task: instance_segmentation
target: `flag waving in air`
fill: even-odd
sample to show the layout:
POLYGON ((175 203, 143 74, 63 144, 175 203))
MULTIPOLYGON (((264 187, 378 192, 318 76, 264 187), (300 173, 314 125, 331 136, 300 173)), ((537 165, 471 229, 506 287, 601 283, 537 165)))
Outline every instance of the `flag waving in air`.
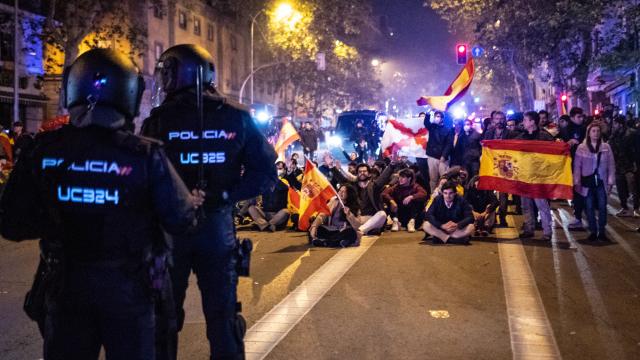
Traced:
POLYGON ((310 227, 310 217, 319 213, 329 214, 330 211, 327 205, 327 201, 338 194, 326 178, 315 166, 309 159, 306 159, 305 169, 300 193, 299 212, 299 216, 298 229, 305 231, 310 227))
POLYGON ((426 150, 428 130, 424 127, 422 119, 416 118, 411 118, 409 119, 403 119, 389 120, 384 133, 381 143, 381 147, 385 155, 391 155, 397 153, 401 155, 413 157, 426 157, 426 150))
POLYGON ((474 64, 473 59, 471 56, 466 64, 448 88, 443 96, 427 96, 429 97, 422 96, 417 101, 418 106, 424 106, 428 105, 437 110, 446 111, 449 106, 463 97, 470 86, 472 82, 474 74, 474 64))
POLYGON ((486 140, 482 142, 483 148, 480 164, 478 189, 489 190, 495 190, 531 198, 548 199, 572 199, 573 193, 573 183, 570 152, 568 144, 561 142, 517 140, 486 140))
POLYGON ((285 119, 283 119, 283 123, 276 143, 274 147, 279 159, 284 159, 284 153, 288 146, 292 144, 295 140, 300 140, 300 136, 293 125, 285 119))

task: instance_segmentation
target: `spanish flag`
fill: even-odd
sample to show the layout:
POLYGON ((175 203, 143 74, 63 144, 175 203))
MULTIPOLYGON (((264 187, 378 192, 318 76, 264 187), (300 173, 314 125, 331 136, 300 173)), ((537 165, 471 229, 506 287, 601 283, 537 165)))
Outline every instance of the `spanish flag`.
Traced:
POLYGON ((327 203, 331 198, 338 194, 333 187, 323 174, 319 171, 309 159, 306 159, 305 169, 300 194, 299 216, 298 229, 305 231, 310 227, 310 217, 320 213, 329 214, 330 212, 327 203))
POLYGON ((280 131, 279 136, 276 143, 274 147, 279 159, 281 158, 284 159, 284 153, 288 146, 292 144, 295 140, 300 140, 300 136, 293 125, 285 119, 283 119, 282 127, 280 131))
POLYGON ((573 181, 569 146, 563 142, 518 140, 482 140, 483 149, 480 161, 479 180, 478 189, 492 190, 519 195, 530 198, 561 199, 572 199, 573 181))
POLYGON ((463 97, 470 86, 472 82, 474 74, 474 64, 473 59, 471 56, 468 61, 452 83, 450 85, 443 96, 427 96, 429 97, 422 96, 417 101, 418 106, 424 106, 428 105, 437 110, 446 111, 448 107, 463 97))

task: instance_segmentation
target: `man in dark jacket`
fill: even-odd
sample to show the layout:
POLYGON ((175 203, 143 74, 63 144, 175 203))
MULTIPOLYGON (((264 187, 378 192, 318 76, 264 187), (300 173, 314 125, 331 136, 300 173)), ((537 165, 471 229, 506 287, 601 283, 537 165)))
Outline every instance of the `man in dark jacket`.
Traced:
POLYGON ((415 232, 415 226, 416 220, 419 214, 424 211, 427 199, 427 191, 415 182, 415 174, 413 170, 407 168, 402 170, 398 174, 398 183, 385 189, 382 195, 383 200, 388 204, 393 222, 391 231, 399 231, 401 225, 406 225, 407 231, 411 233, 415 232))
POLYGON ((465 120, 462 127, 459 132, 457 142, 454 137, 454 144, 451 159, 451 166, 459 165, 465 168, 470 177, 477 175, 479 171, 479 162, 482 150, 480 142, 483 136, 474 129, 472 120, 465 120))
MULTIPOLYGON (((570 145, 572 161, 575 160, 575 155, 578 145, 583 142, 586 135, 586 126, 584 125, 585 115, 583 109, 576 107, 570 108, 570 120, 567 126, 561 129, 559 138, 570 145)), ((574 210, 574 221, 569 224, 569 229, 574 230, 583 230, 582 217, 585 205, 585 200, 583 196, 574 189, 572 205, 574 210)))
POLYGON ((433 243, 452 243, 469 244, 469 238, 474 232, 474 219, 472 209, 465 199, 457 194, 456 189, 456 183, 448 181, 441 188, 442 193, 434 199, 426 214, 426 220, 423 226, 424 231, 428 234, 434 237, 433 243))
POLYGON ((438 180, 448 170, 450 154, 453 146, 454 129, 445 127, 444 122, 444 113, 437 110, 434 114, 433 121, 427 116, 424 121, 424 125, 428 131, 429 139, 426 150, 427 160, 429 169, 430 185, 430 190, 433 192, 437 186, 438 180))
POLYGON ((612 149, 615 161, 616 177, 616 186, 621 206, 621 210, 616 213, 616 216, 623 217, 627 217, 634 216, 634 212, 639 215, 640 201, 637 185, 637 168, 636 160, 638 153, 633 151, 637 134, 637 130, 627 127, 626 120, 623 116, 619 115, 614 118, 613 123, 612 135, 609 143, 612 149), (628 206, 628 198, 631 195, 633 201, 631 210, 628 206))
MULTIPOLYGON (((534 237, 536 221, 534 203, 537 208, 541 219, 543 231, 542 241, 550 241, 552 236, 552 217, 548 199, 536 198, 530 198, 522 196, 521 199, 524 217, 523 231, 520 235, 521 239, 534 237)), ((530 111, 524 114, 523 125, 524 130, 520 132, 514 133, 513 138, 525 140, 555 141, 554 137, 545 130, 538 127, 540 119, 538 112, 530 111)))
POLYGON ((299 133, 301 140, 304 155, 308 157, 309 159, 314 160, 314 154, 318 147, 318 141, 319 135, 317 130, 313 128, 313 124, 309 121, 307 121, 302 128, 299 133))
POLYGON ((289 187, 285 180, 286 172, 283 161, 276 164, 278 173, 279 181, 270 189, 266 192, 262 194, 262 203, 261 207, 255 205, 251 205, 248 210, 251 217, 261 231, 268 230, 273 232, 280 226, 285 225, 290 215, 288 209, 288 193, 289 187))
POLYGON ((46 260, 47 278, 44 298, 44 359, 97 359, 103 345, 108 359, 166 359, 166 352, 156 354, 155 347, 157 339, 155 328, 159 321, 154 309, 153 291, 171 287, 165 279, 168 246, 160 235, 160 224, 166 231, 176 234, 184 232, 191 226, 195 218, 194 205, 202 204, 203 197, 196 190, 197 200, 191 196, 166 156, 159 142, 136 136, 124 129, 131 128, 138 111, 144 83, 133 63, 124 55, 108 49, 93 49, 79 56, 70 67, 64 81, 65 102, 70 111, 70 124, 58 130, 38 134, 33 145, 24 149, 8 183, 1 201, 2 237, 13 241, 41 238, 41 257, 46 260))
POLYGON ((383 205, 381 199, 381 194, 393 173, 394 165, 388 165, 377 179, 372 179, 371 168, 366 164, 359 164, 356 169, 357 173, 357 182, 356 187, 360 211, 358 219, 363 225, 357 230, 363 235, 371 233, 379 233, 385 224, 387 215, 383 209, 383 205))
MULTIPOLYGON (((499 110, 492 113, 491 124, 487 130, 483 133, 483 140, 503 140, 514 137, 513 130, 507 129, 507 122, 505 114, 499 110)), ((499 223, 498 227, 508 227, 506 218, 508 207, 508 201, 509 193, 499 192, 498 194, 499 202, 498 215, 499 223)))

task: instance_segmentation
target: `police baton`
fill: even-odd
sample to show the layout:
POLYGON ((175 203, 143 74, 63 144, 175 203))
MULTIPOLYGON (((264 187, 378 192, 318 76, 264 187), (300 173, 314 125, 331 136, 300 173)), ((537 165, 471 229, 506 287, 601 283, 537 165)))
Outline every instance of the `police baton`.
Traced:
MULTIPOLYGON (((196 101, 199 125, 199 136, 198 140, 199 146, 198 179, 196 190, 205 191, 207 184, 204 174, 204 122, 203 84, 203 65, 198 65, 196 69, 196 101)), ((198 218, 203 220, 206 216, 202 205, 198 210, 198 218)))

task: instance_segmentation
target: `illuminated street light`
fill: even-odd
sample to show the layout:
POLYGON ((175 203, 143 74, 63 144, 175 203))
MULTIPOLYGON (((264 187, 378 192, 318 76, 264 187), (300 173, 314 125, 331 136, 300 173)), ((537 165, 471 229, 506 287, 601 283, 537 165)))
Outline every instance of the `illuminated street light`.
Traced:
POLYGON ((380 64, 380 60, 378 59, 372 59, 371 61, 371 65, 375 67, 378 67, 380 64))
POLYGON ((280 3, 276 8, 274 12, 275 20, 279 22, 289 18, 293 15, 294 11, 294 10, 291 4, 284 2, 285 3, 280 3))

